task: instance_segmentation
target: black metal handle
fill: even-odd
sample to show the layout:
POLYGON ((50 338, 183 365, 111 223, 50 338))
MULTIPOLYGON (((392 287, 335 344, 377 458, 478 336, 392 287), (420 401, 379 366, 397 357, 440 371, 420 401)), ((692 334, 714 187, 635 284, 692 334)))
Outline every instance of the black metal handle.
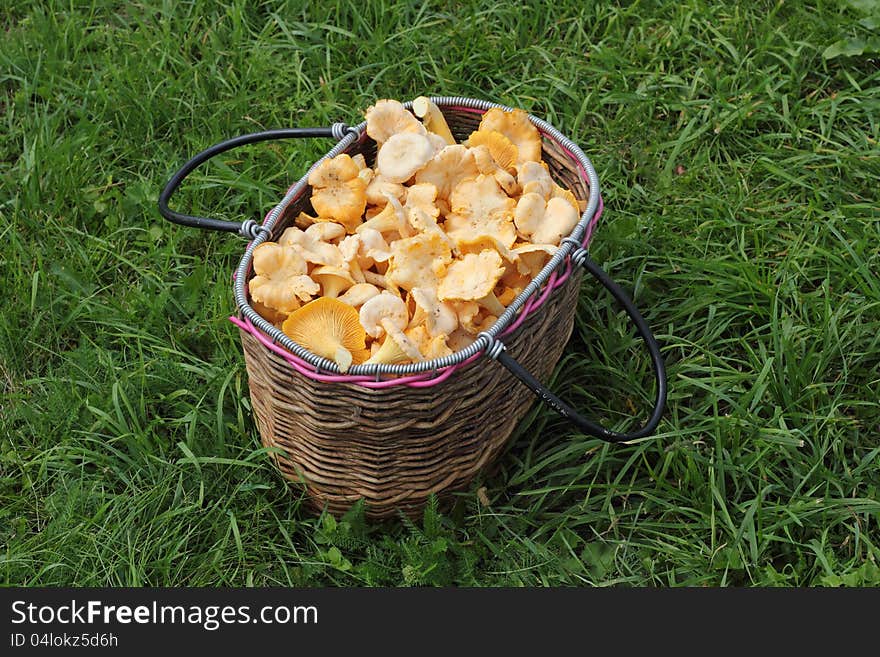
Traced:
POLYGON ((647 423, 640 429, 630 433, 620 433, 609 430, 589 420, 555 395, 502 349, 496 359, 548 405, 587 434, 613 443, 626 442, 651 435, 659 424, 666 403, 667 385, 665 366, 658 344, 646 322, 624 290, 616 283, 590 258, 585 250, 577 249, 572 255, 572 261, 588 270, 614 297, 624 308, 635 324, 639 334, 645 342, 652 360, 656 382, 656 398, 653 410, 647 423))
POLYGON ((234 222, 179 213, 170 209, 168 203, 172 195, 191 172, 201 164, 219 154, 237 147, 264 141, 293 138, 330 137, 339 139, 339 132, 334 132, 334 128, 292 128, 265 131, 243 135, 219 143, 198 154, 187 162, 173 175, 165 186, 158 199, 158 208, 161 215, 170 222, 192 227, 229 232, 241 232, 244 224, 234 222))

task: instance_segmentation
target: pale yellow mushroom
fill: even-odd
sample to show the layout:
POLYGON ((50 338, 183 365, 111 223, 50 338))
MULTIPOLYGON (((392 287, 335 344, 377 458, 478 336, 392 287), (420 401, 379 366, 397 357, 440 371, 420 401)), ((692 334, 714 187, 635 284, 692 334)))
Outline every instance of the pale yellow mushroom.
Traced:
POLYGON ((514 247, 513 251, 518 257, 517 268, 520 273, 533 278, 539 273, 557 250, 557 246, 550 244, 533 244, 529 243, 514 247))
POLYGON ((367 109, 365 117, 367 122, 366 129, 367 135, 377 142, 381 146, 393 135, 403 133, 410 133, 425 135, 427 131, 423 124, 398 101, 391 99, 381 99, 367 109))
POLYGON ((458 317, 455 309, 452 304, 440 301, 434 289, 414 287, 410 292, 409 298, 413 300, 415 307, 409 326, 424 325, 431 336, 448 335, 458 328, 458 317))
POLYGON ((480 173, 492 176, 509 196, 516 196, 520 191, 518 183, 515 177, 508 172, 497 165, 487 147, 483 145, 478 145, 469 149, 473 154, 476 163, 480 173))
POLYGON ((517 181, 521 189, 522 194, 530 193, 534 192, 540 194, 544 199, 549 199, 554 190, 555 184, 552 179, 546 164, 542 162, 527 161, 522 163, 517 164, 517 181))
POLYGON ((466 145, 471 148, 484 146, 497 166, 509 173, 515 171, 515 166, 518 160, 518 149, 505 135, 495 130, 479 130, 471 133, 467 141, 466 145))
POLYGON ((576 196, 569 190, 554 183, 551 198, 561 198, 570 204, 579 215, 582 212, 586 209, 586 201, 582 201, 576 198, 576 196))
POLYGON ((506 247, 512 246, 516 239, 516 231, 513 221, 513 212, 517 203, 505 194, 493 177, 481 174, 477 178, 464 180, 451 193, 451 212, 446 218, 444 228, 449 236, 457 242, 471 242, 485 236, 492 236, 506 247))
POLYGON ((342 225, 337 223, 326 221, 315 223, 305 229, 305 234, 317 241, 329 243, 339 239, 346 235, 346 228, 342 225))
POLYGON ((322 296, 332 298, 338 297, 340 293, 348 289, 356 282, 348 270, 344 268, 328 266, 322 266, 314 269, 311 273, 311 278, 321 285, 322 296))
POLYGON ((448 125, 440 109, 435 103, 425 96, 420 96, 414 100, 412 106, 414 114, 418 117, 422 119, 423 124, 428 131, 442 137, 447 144, 454 145, 456 141, 450 130, 448 125))
POLYGON ((445 275, 440 279, 437 289, 437 298, 442 301, 474 301, 494 311, 498 306, 492 290, 505 271, 500 254, 492 250, 485 250, 477 254, 466 254, 459 260, 455 260, 447 267, 445 275))
MULTIPOLYGON (((472 334, 476 334, 477 332, 474 327, 474 323, 475 319, 481 310, 480 305, 473 301, 459 301, 455 302, 451 302, 452 307, 455 309, 460 329, 472 334)), ((456 331, 449 335, 453 335, 460 331, 456 331)))
MULTIPOLYGON (((279 328, 290 312, 284 312, 267 306, 252 298, 251 297, 250 303, 251 307, 262 317, 275 326, 279 328)), ((300 304, 298 300, 296 300, 296 307, 298 308, 300 304)), ((296 309, 294 307, 291 311, 296 309)))
POLYGON ((369 299, 360 307, 359 320, 367 335, 376 339, 381 338, 385 333, 383 320, 388 320, 400 330, 406 329, 409 319, 408 310, 405 303, 402 299, 387 292, 383 292, 369 299))
POLYGON ((400 292, 398 287, 384 275, 371 271, 367 270, 364 271, 365 281, 377 287, 385 289, 390 293, 396 296, 401 296, 400 292))
POLYGON ((305 229, 315 223, 319 218, 310 215, 305 212, 300 212, 294 220, 295 226, 301 229, 305 229))
POLYGON ((282 331, 296 343, 317 355, 335 362, 342 373, 346 372, 352 364, 361 364, 369 358, 370 353, 366 346, 366 337, 358 319, 358 311, 336 299, 323 297, 308 303, 289 315, 282 325, 282 331))
POLYGON ((516 228, 521 235, 531 242, 537 244, 558 245, 563 237, 569 234, 576 224, 579 218, 578 212, 566 199, 559 197, 554 197, 546 202, 538 193, 532 192, 522 196, 518 201, 514 215, 514 221, 516 228))
POLYGON ((323 242, 296 227, 289 227, 283 232, 278 241, 281 245, 293 247, 307 262, 319 265, 338 267, 345 267, 345 262, 342 254, 336 245, 323 242))
POLYGON ((356 232, 361 234, 369 230, 380 232, 384 240, 393 234, 400 236, 412 236, 413 232, 407 221, 405 211, 399 201, 393 197, 388 197, 388 202, 382 211, 359 226, 356 232))
POLYGON ((390 247, 378 230, 364 229, 358 233, 360 244, 359 254, 377 263, 387 262, 391 255, 390 247))
POLYGON ((499 108, 493 108, 484 113, 479 126, 479 130, 495 131, 499 132, 509 139, 517 148, 519 162, 532 161, 539 162, 542 158, 542 152, 541 137, 539 132, 529 119, 527 113, 519 109, 515 109, 511 111, 506 111, 499 108))
POLYGON ((348 232, 352 232, 360 222, 366 206, 366 183, 359 176, 358 166, 348 154, 340 154, 333 158, 324 160, 309 173, 308 182, 312 187, 311 202, 320 219, 337 222, 345 226, 348 232))
POLYGON ((378 287, 368 283, 356 283, 337 298, 344 303, 356 308, 362 307, 365 302, 381 293, 378 287))
POLYGON ((319 287, 307 274, 307 263, 295 249, 272 242, 265 242, 255 249, 253 255, 253 265, 255 276, 248 281, 249 291, 253 300, 275 310, 288 313, 298 308, 301 301, 308 301, 319 291, 319 287))
POLYGON ((378 363, 391 364, 422 361, 424 358, 417 346, 406 336, 404 332, 388 319, 382 319, 381 323, 386 335, 379 350, 367 360, 366 364, 378 363))
POLYGON ((424 325, 419 325, 405 331, 406 335, 410 340, 418 349, 420 353, 424 358, 429 360, 446 356, 451 355, 452 351, 446 344, 446 335, 441 334, 434 336, 430 334, 424 325))
POLYGON ((453 189, 463 180, 470 178, 474 178, 480 173, 473 158, 473 154, 464 145, 455 145, 446 147, 434 156, 415 176, 415 183, 431 183, 437 188, 437 199, 447 201, 453 189))
POLYGON ((454 352, 460 351, 471 345, 475 341, 475 337, 463 329, 458 329, 445 338, 447 346, 454 352))
POLYGON ((434 155, 434 149, 429 139, 425 136, 413 133, 399 133, 391 136, 379 149, 377 156, 377 170, 384 179, 393 183, 403 183, 407 181, 430 161, 434 155))
POLYGON ((390 244, 392 254, 386 276, 393 284, 410 291, 413 287, 434 287, 440 277, 444 276, 447 266, 452 260, 451 251, 447 242, 435 233, 423 233, 413 237, 397 240, 390 244))
POLYGON ((380 174, 376 173, 368 185, 365 193, 367 202, 371 205, 376 206, 386 206, 389 196, 400 200, 406 195, 406 189, 402 184, 390 182, 380 174))

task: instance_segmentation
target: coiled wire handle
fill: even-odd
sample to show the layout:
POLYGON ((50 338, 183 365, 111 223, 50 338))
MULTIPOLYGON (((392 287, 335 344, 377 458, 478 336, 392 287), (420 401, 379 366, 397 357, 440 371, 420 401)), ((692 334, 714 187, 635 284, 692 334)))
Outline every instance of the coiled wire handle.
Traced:
POLYGON ((201 164, 221 153, 243 145, 278 139, 322 137, 340 139, 349 128, 343 124, 335 124, 331 127, 313 128, 295 128, 271 130, 238 136, 219 143, 199 153, 183 165, 170 179, 160 194, 158 201, 158 208, 161 215, 170 222, 192 227, 228 232, 235 232, 249 239, 255 238, 261 228, 251 218, 241 223, 179 213, 169 208, 168 203, 171 197, 188 175, 201 164))
POLYGON ((632 301, 623 289, 591 259, 585 249, 579 248, 571 254, 572 262, 586 269, 602 286, 606 288, 623 307, 628 315, 633 321, 639 334, 645 342, 651 357, 656 381, 656 395, 654 407, 646 424, 638 430, 628 433, 620 433, 612 431, 590 420, 558 397, 542 384, 502 348, 496 349, 494 357, 525 385, 531 389, 540 399, 563 417, 587 434, 612 443, 627 442, 651 435, 657 427, 663 414, 667 396, 667 379, 664 361, 658 344, 647 324, 632 301))

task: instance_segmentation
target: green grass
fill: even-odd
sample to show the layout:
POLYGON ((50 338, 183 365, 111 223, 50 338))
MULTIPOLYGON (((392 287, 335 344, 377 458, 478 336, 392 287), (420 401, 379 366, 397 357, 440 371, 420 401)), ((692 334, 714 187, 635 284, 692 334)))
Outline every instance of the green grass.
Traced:
MULTIPOLYGON (((880 66, 868 56, 821 58, 829 44, 867 34, 846 3, 646 1, 610 6, 567 0, 522 10, 497 2, 407 3, 385 0, 294 2, 75 3, 51 5, 3 1, 0 105, 0 582, 30 585, 785 585, 879 585, 880 553, 880 66), (154 207, 159 188, 189 155, 225 137, 262 128, 356 122, 376 97, 412 98, 423 93, 475 96, 520 106, 548 119, 581 145, 598 169, 608 210, 594 242, 593 255, 634 297, 662 343, 671 381, 668 411, 656 437, 617 447, 583 436, 545 409, 533 407, 499 463, 448 509, 429 508, 422 520, 369 524, 357 508, 343 518, 311 516, 260 450, 237 333, 226 318, 233 308, 230 279, 244 242, 163 223, 154 207)), ((648 357, 618 307, 588 280, 583 286, 575 332, 555 375, 556 390, 617 430, 646 414, 653 393, 648 357)), ((176 199, 176 206, 235 220, 264 214, 329 144, 287 142, 248 148, 201 170, 176 199)))

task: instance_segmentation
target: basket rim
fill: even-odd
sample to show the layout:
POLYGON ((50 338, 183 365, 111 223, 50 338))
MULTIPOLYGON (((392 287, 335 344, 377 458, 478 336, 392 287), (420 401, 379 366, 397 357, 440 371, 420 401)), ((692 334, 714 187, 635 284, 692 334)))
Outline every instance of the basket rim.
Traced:
MULTIPOLYGON (((234 275, 234 292, 238 310, 244 321, 235 322, 245 330, 255 329, 271 339, 271 343, 284 348, 313 367, 316 374, 327 373, 346 380, 351 377, 353 383, 365 376, 375 377, 378 382, 384 374, 400 377, 439 371, 473 361, 478 354, 490 352, 496 344, 496 338, 503 333, 514 320, 521 308, 538 293, 552 275, 586 237, 591 236, 590 226, 599 208, 600 197, 598 176, 591 162, 578 145, 545 120, 527 113, 529 119, 542 135, 559 145, 576 163, 589 189, 587 205, 578 222, 542 270, 510 304, 501 316, 469 346, 448 356, 407 364, 368 364, 354 365, 345 373, 341 373, 336 363, 313 353, 296 343, 257 313, 249 304, 245 287, 255 248, 268 240, 275 225, 286 209, 304 193, 310 173, 325 160, 335 157, 355 143, 367 138, 365 121, 349 128, 333 148, 312 164, 301 178, 291 186, 278 204, 267 214, 255 239, 248 244, 234 275)), ((454 96, 431 96, 430 100, 440 107, 482 113, 492 108, 510 111, 515 108, 485 100, 454 96)), ((412 100, 402 103, 407 110, 412 108, 412 100)))

